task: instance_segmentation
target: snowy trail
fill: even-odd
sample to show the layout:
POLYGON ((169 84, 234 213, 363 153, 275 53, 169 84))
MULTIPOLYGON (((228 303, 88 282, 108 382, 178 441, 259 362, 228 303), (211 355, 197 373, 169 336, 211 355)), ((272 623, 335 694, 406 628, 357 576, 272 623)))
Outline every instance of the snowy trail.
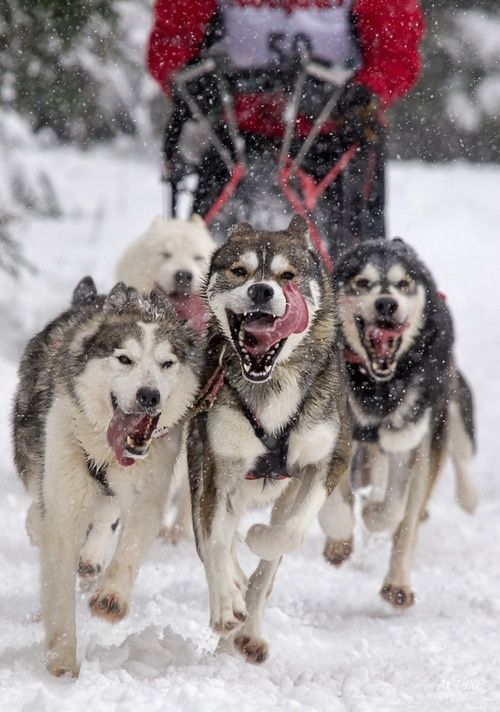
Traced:
MULTIPOLYGON (((0 466, 2 482, 0 563, 0 711, 5 712, 157 712, 263 712, 278 710, 289 712, 491 712, 500 709, 500 635, 500 555, 500 503, 495 446, 500 413, 500 323, 494 291, 500 255, 500 167, 393 165, 390 172, 390 232, 408 239, 428 262, 455 315, 458 362, 475 388, 480 450, 473 469, 482 500, 476 517, 468 517, 454 504, 452 472, 446 469, 430 507, 431 518, 421 527, 413 576, 419 604, 406 613, 393 612, 377 596, 390 552, 386 536, 368 537, 358 526, 355 555, 341 570, 333 570, 321 559, 322 537, 316 525, 302 549, 285 559, 266 612, 265 629, 272 648, 270 658, 261 668, 247 665, 240 658, 214 657, 215 637, 208 631, 208 607, 204 574, 192 544, 185 542, 174 548, 156 542, 135 586, 130 617, 114 628, 89 617, 86 608, 87 593, 79 594, 80 677, 76 682, 52 679, 42 663, 42 625, 32 619, 38 611, 38 564, 23 527, 27 501, 12 467, 8 420, 17 364, 25 338, 66 305, 75 282, 85 273, 92 273, 101 289, 110 287, 115 260, 123 246, 145 228, 161 204, 155 166, 143 159, 100 150, 82 155, 69 149, 51 151, 51 166, 68 215, 62 221, 38 220, 21 225, 27 255, 40 271, 15 285, 0 277, 1 326, 0 362, 2 367, 0 437, 3 456, 0 466)), ((246 569, 255 561, 248 551, 241 550, 246 569)))

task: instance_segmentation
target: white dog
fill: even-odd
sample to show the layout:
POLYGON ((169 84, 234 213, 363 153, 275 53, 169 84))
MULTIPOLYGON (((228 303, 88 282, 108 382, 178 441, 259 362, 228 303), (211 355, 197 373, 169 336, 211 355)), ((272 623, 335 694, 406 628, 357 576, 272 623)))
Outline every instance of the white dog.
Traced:
POLYGON ((194 328, 200 331, 205 327, 206 313, 204 305, 198 294, 209 263, 210 257, 215 248, 215 244, 202 218, 195 214, 190 220, 166 220, 159 216, 155 218, 147 231, 129 246, 118 263, 116 274, 117 279, 147 294, 154 287, 160 287, 171 299, 180 317, 189 320, 194 328))

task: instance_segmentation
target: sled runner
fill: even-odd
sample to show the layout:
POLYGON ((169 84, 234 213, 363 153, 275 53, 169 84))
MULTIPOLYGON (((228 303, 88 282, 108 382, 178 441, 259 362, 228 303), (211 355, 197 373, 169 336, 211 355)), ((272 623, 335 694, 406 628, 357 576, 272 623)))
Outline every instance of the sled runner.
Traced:
MULTIPOLYGON (((306 218, 312 240, 328 269, 332 270, 332 257, 325 244, 326 232, 340 220, 330 218, 326 194, 329 188, 347 169, 355 164, 341 207, 342 219, 345 223, 359 222, 370 196, 374 162, 373 148, 355 143, 339 146, 333 155, 321 147, 341 92, 355 70, 342 67, 330 68, 303 56, 269 70, 228 70, 228 59, 223 55, 213 55, 178 72, 174 81, 174 109, 164 135, 164 173, 166 212, 170 216, 178 215, 182 193, 192 194, 195 209, 218 236, 233 222, 248 221, 255 225, 275 229, 280 228, 273 221, 285 219, 294 212, 306 218), (239 129, 234 104, 235 94, 255 95, 262 92, 279 93, 285 97, 282 137, 278 139, 248 134, 239 129), (189 120, 193 120, 204 139, 203 155, 196 160, 187 160, 179 146, 183 128, 189 120), (301 125, 304 111, 309 119, 307 131, 301 125)), ((364 239, 361 230, 355 230, 357 239, 364 239)))

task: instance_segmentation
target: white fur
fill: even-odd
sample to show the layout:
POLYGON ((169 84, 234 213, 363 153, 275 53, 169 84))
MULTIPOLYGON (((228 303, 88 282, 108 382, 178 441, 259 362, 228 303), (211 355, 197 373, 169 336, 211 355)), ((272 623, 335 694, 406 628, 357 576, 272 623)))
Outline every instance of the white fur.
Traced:
POLYGON ((352 537, 354 526, 354 516, 352 506, 344 499, 340 486, 337 486, 325 503, 320 511, 318 519, 323 531, 329 539, 336 542, 347 541, 352 537))
POLYGON ((387 475, 384 495, 382 501, 373 501, 366 506, 363 511, 364 522, 369 530, 374 532, 387 531, 393 532, 403 517, 405 510, 407 491, 407 485, 410 474, 408 466, 408 454, 401 454, 388 456, 381 453, 374 464, 376 469, 381 470, 385 463, 387 475))
POLYGON ((248 270, 250 272, 255 272, 257 269, 259 264, 257 255, 255 251, 246 251, 240 255, 238 261, 242 263, 248 270))
POLYGON ((291 433, 289 441, 288 462, 289 466, 297 466, 302 469, 309 464, 314 464, 323 460, 329 456, 335 446, 339 431, 339 426, 331 420, 317 425, 307 430, 298 429, 291 433))
POLYGON ((118 263, 116 274, 116 279, 147 293, 157 284, 168 293, 174 292, 176 287, 174 275, 178 271, 192 272, 193 277, 192 288, 195 292, 199 291, 203 278, 207 271, 211 255, 215 248, 215 244, 202 219, 196 215, 190 221, 166 220, 161 217, 156 217, 146 232, 129 246, 118 263))
POLYGON ((267 432, 274 433, 280 430, 290 419, 297 411, 300 401, 301 394, 296 374, 292 372, 282 373, 280 380, 281 390, 278 392, 273 391, 267 400, 259 409, 258 418, 267 432))
POLYGON ((273 258, 271 262, 270 268, 272 272, 278 275, 287 270, 290 269, 290 264, 288 259, 284 256, 280 254, 276 254, 273 258))
POLYGON ((379 441, 381 449, 387 453, 403 453, 413 449, 418 446, 429 432, 430 416, 430 410, 427 410, 424 414, 418 421, 411 423, 400 429, 384 428, 382 426, 379 430, 379 441))
POLYGON ((251 464, 254 460, 265 452, 265 447, 256 437, 248 420, 239 410, 226 406, 220 406, 214 411, 209 412, 208 421, 208 435, 213 451, 221 457, 241 461, 243 470, 251 464))
POLYGON ((92 520, 92 525, 83 545, 80 554, 80 563, 83 569, 87 568, 94 571, 97 574, 104 569, 106 556, 110 542, 110 536, 111 528, 119 518, 120 514, 119 508, 115 501, 115 497, 101 496, 96 504, 95 511, 92 520))

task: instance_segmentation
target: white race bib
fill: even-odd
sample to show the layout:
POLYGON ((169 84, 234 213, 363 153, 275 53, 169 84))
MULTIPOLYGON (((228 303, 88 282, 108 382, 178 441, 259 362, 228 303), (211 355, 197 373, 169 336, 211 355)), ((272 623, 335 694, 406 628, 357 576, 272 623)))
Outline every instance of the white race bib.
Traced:
MULTIPOLYGON (((263 68, 283 63, 288 59, 299 54, 300 48, 305 47, 312 59, 320 59, 330 64, 350 68, 359 65, 359 51, 352 33, 350 22, 350 13, 353 0, 331 0, 332 7, 319 9, 312 1, 312 7, 305 9, 295 9, 289 12, 279 8, 276 0, 266 5, 266 0, 261 0, 260 7, 255 7, 251 0, 219 0, 225 28, 223 48, 235 67, 239 69, 263 68)), ((290 1, 282 4, 290 6, 290 1)))

